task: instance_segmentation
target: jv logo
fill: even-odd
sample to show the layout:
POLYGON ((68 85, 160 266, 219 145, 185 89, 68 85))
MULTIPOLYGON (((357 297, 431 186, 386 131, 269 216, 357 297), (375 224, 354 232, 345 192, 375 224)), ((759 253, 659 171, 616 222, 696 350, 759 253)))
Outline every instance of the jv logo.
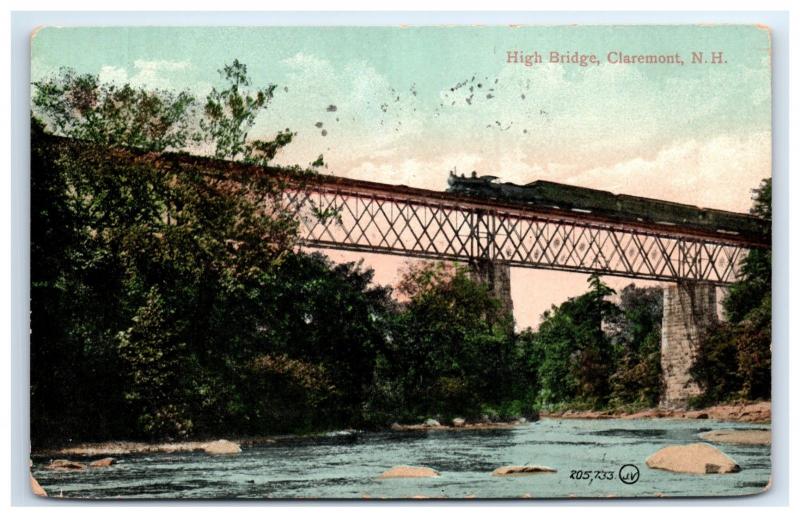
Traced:
POLYGON ((625 464, 619 469, 618 476, 621 481, 626 484, 634 484, 639 480, 640 474, 639 470, 637 466, 632 464, 625 464))

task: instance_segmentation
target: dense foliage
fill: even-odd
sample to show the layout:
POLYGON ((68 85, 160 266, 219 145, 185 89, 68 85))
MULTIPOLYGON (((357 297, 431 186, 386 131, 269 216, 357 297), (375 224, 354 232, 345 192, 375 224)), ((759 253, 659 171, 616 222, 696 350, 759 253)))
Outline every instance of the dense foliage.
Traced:
POLYGON ((657 403, 661 391, 660 374, 660 338, 662 297, 660 288, 640 288, 630 285, 622 289, 618 304, 609 299, 615 292, 594 275, 589 278, 589 291, 552 308, 544 314, 537 333, 524 333, 521 340, 529 346, 530 365, 536 367, 538 405, 547 408, 555 408, 569 405, 586 408, 598 408, 626 405, 651 406, 657 403))
MULTIPOLYGON (((725 320, 713 329, 702 345, 692 373, 704 390, 704 394, 696 400, 699 405, 731 400, 770 399, 771 383, 771 249, 752 249, 742 263, 740 278, 730 287, 724 300, 725 320)), ((751 214, 771 221, 771 179, 765 179, 754 193, 751 214)))
POLYGON ((391 343, 377 358, 375 388, 370 406, 378 420, 396 418, 410 420, 433 415, 439 417, 465 416, 475 418, 484 413, 495 413, 514 398, 515 388, 524 383, 516 369, 518 363, 513 340, 513 320, 484 286, 471 279, 465 267, 442 264, 425 263, 409 267, 398 288, 409 299, 399 309, 393 320, 391 343))
MULTIPOLYGON (((252 104, 252 94, 236 87, 246 85, 246 68, 238 62, 222 71, 230 85, 223 99, 213 90, 207 102, 216 108, 197 123, 197 105, 191 96, 100 84, 96 77, 65 71, 55 78, 36 84, 33 102, 38 117, 32 121, 32 286, 31 389, 33 434, 51 437, 184 436, 195 431, 245 427, 250 413, 241 413, 243 393, 235 384, 245 368, 259 373, 254 361, 264 350, 266 337, 286 335, 272 331, 270 315, 286 312, 268 299, 276 295, 268 286, 279 280, 297 228, 295 217, 282 204, 279 184, 266 175, 231 179, 212 176, 169 160, 154 162, 142 153, 184 148, 201 139, 198 129, 208 130, 202 140, 231 157, 253 149, 248 141, 232 148, 231 140, 245 140, 255 117, 242 119, 242 108, 257 109, 265 104, 252 104), (44 132, 50 132, 76 139, 56 141, 44 132)), ((268 159, 258 154, 243 160, 264 165, 268 159)), ((292 360, 279 360, 287 368, 292 360)))
MULTIPOLYGON (((628 286, 618 296, 596 276, 589 277, 587 292, 547 311, 538 330, 514 334, 513 320, 486 286, 472 278, 465 267, 440 263, 410 265, 396 290, 374 284, 372 270, 355 263, 335 264, 321 254, 308 254, 296 248, 297 219, 269 165, 295 134, 285 128, 269 140, 252 140, 248 133, 273 100, 274 85, 253 89, 244 65, 236 62, 220 71, 223 83, 201 103, 188 94, 101 84, 96 77, 67 71, 34 85, 32 131, 31 228, 31 432, 34 445, 73 440, 124 438, 154 439, 306 431, 352 426, 377 427, 396 421, 417 421, 430 417, 500 418, 531 415, 539 407, 652 405, 659 399, 661 290, 628 286), (237 173, 220 173, 164 152, 189 150, 260 167, 237 173)), ((768 281, 761 255, 753 252, 747 262, 753 275, 732 290, 727 301, 732 325, 718 359, 742 393, 761 396, 769 363, 758 350, 769 338, 768 281)), ((321 154, 310 166, 324 165, 321 154)))

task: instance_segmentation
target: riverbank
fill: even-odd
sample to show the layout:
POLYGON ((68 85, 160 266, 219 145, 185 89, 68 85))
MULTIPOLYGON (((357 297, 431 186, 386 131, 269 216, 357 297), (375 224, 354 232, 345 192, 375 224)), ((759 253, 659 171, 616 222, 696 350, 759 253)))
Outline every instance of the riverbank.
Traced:
POLYGON ((543 412, 539 415, 544 418, 583 419, 708 419, 713 420, 752 423, 767 423, 771 421, 771 402, 758 402, 754 403, 726 404, 714 406, 702 409, 671 409, 655 408, 632 412, 625 411, 624 409, 599 411, 585 410, 570 410, 554 412, 543 412))
MULTIPOLYGON (((651 419, 683 419, 690 420, 705 419, 749 423, 768 423, 771 419, 771 402, 759 402, 758 403, 717 405, 709 408, 692 410, 655 408, 632 412, 621 410, 594 411, 590 410, 570 410, 540 413, 540 418, 563 419, 599 419, 622 420, 651 419)), ((34 450, 32 456, 119 456, 135 454, 162 453, 207 452, 210 446, 215 444, 219 440, 197 440, 180 442, 150 442, 116 441, 93 443, 86 443, 58 448, 34 450)), ((534 420, 520 418, 515 420, 496 422, 487 421, 469 422, 459 419, 445 424, 432 419, 418 424, 392 424, 388 430, 400 432, 429 431, 499 430, 517 428, 534 420)), ((242 446, 264 445, 294 439, 301 439, 331 435, 341 435, 356 434, 356 430, 344 430, 336 432, 302 435, 281 435, 265 437, 231 437, 231 441, 242 446)))
POLYGON ((216 446, 221 442, 229 442, 242 446, 248 446, 273 443, 280 439, 294 438, 299 436, 277 436, 275 437, 260 437, 232 438, 228 440, 202 440, 175 442, 153 442, 115 441, 84 443, 57 448, 45 449, 37 449, 32 451, 32 457, 45 456, 81 456, 85 457, 104 456, 122 456, 136 454, 202 452, 213 454, 216 446))
MULTIPOLYGON (((32 450, 32 456, 80 456, 84 457, 107 456, 118 456, 155 453, 169 453, 206 452, 220 440, 195 440, 178 442, 147 442, 123 441, 93 442, 55 448, 32 450)), ((518 427, 529 420, 522 418, 508 422, 486 422, 464 423, 451 425, 428 423, 403 425, 396 423, 389 427, 389 431, 429 431, 510 429, 518 427)), ((293 440, 300 440, 318 437, 355 435, 361 431, 349 429, 338 431, 300 435, 278 435, 266 437, 231 437, 227 440, 244 447, 259 445, 265 445, 293 440)))

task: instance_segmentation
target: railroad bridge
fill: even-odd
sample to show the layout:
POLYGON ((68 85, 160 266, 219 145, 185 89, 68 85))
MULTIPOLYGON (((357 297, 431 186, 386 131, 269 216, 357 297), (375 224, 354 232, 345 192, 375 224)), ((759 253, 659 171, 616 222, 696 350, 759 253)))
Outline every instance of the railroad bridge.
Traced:
POLYGON ((496 183, 494 177, 456 176, 451 172, 448 190, 441 192, 323 175, 307 188, 286 193, 301 216, 301 244, 311 247, 380 253, 410 257, 447 260, 468 263, 475 278, 486 283, 498 299, 511 311, 510 267, 537 268, 671 282, 664 290, 661 358, 665 389, 662 406, 679 407, 701 391, 689 374, 702 334, 717 321, 716 290, 736 280, 739 265, 750 248, 770 248, 770 223, 748 215, 541 181, 522 186, 496 183))
MULTIPOLYGON (((297 171, 255 166, 178 153, 138 156, 136 152, 116 150, 120 161, 141 161, 172 170, 193 170, 218 179, 234 181, 253 176, 265 176, 279 181, 278 212, 289 212, 299 218, 301 246, 454 261, 469 264, 474 277, 484 282, 508 310, 512 310, 510 267, 557 270, 669 282, 664 291, 661 357, 665 388, 663 406, 685 406, 687 399, 701 391, 688 374, 703 333, 717 321, 716 288, 736 281, 740 264, 750 249, 771 247, 771 223, 748 215, 541 181, 522 186, 496 182, 495 177, 457 176, 451 172, 448 191, 436 191, 318 174, 299 176, 297 171)), ((53 138, 55 146, 80 146, 79 142, 53 138)))

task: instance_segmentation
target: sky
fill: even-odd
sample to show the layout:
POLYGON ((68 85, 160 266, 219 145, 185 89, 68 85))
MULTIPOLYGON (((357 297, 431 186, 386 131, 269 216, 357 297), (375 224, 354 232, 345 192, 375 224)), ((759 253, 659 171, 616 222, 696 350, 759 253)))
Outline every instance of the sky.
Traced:
MULTIPOLYGON (((353 27, 42 28, 32 38, 31 76, 34 81, 56 74, 62 66, 97 75, 104 81, 160 89, 189 90, 202 99, 212 87, 224 85, 217 71, 235 59, 245 63, 255 86, 277 85, 275 99, 257 121, 250 137, 269 137, 288 127, 298 135, 276 158, 276 163, 307 165, 323 153, 329 174, 443 191, 449 170, 499 176, 501 181, 520 183, 547 180, 740 212, 750 209, 750 190, 771 174, 771 80, 769 31, 758 26, 692 26, 353 27), (681 56, 683 63, 610 63, 609 54, 681 56), (566 58, 595 55, 598 63, 550 63, 551 51, 566 58), (518 56, 540 54, 543 63, 509 63, 509 52, 518 56), (711 63, 711 52, 722 52, 720 63, 711 63), (692 64, 692 53, 703 52, 703 60, 692 64)), ((537 325, 542 311, 586 290, 585 274, 514 268, 512 272, 512 296, 518 329, 537 325)), ((337 261, 362 259, 376 270, 377 282, 393 284, 407 260, 391 256, 327 251, 337 261)), ((608 283, 619 289, 631 280, 608 278, 608 283)))

